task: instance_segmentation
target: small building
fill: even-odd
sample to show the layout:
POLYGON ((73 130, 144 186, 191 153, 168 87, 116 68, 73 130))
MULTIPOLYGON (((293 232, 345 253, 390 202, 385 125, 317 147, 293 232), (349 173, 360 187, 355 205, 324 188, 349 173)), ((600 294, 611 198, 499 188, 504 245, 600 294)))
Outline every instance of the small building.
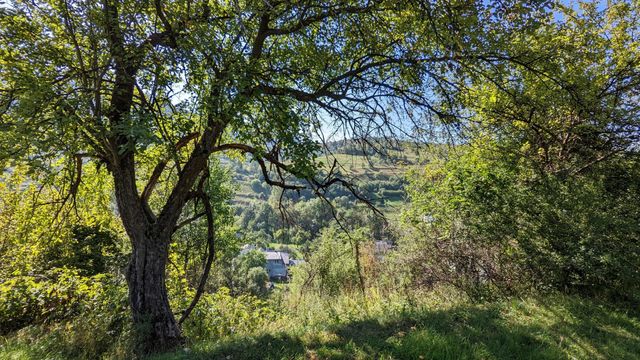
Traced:
POLYGON ((246 244, 241 249, 239 254, 242 256, 251 251, 257 250, 264 254, 266 261, 266 269, 270 280, 278 280, 283 281, 289 278, 288 268, 302 263, 305 261, 303 260, 295 260, 290 258, 290 254, 287 252, 279 251, 268 249, 261 249, 254 245, 246 244))
POLYGON ((267 270, 270 280, 286 280, 288 277, 288 269, 287 269, 290 264, 289 254, 285 252, 275 251, 269 250, 265 250, 264 252, 266 259, 266 263, 267 270))

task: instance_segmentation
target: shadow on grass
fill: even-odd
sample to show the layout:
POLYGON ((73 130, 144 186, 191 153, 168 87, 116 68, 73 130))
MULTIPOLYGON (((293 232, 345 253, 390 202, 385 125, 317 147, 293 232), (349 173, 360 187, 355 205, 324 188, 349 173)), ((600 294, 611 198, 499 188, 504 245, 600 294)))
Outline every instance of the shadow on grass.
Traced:
POLYGON ((614 308, 607 304, 594 302, 589 302, 576 298, 569 301, 565 301, 559 304, 550 303, 542 306, 553 318, 562 320, 554 326, 550 327, 549 332, 557 338, 569 339, 567 346, 572 346, 576 348, 574 352, 582 355, 586 358, 619 359, 640 359, 640 320, 637 313, 634 309, 614 308))
POLYGON ((324 331, 299 335, 283 333, 233 339, 197 345, 190 353, 182 352, 164 355, 163 359, 348 359, 356 358, 369 359, 556 359, 569 357, 590 359, 595 358, 636 359, 640 358, 639 324, 617 313, 612 313, 592 305, 588 306, 572 301, 548 306, 543 304, 525 305, 515 302, 508 304, 496 304, 480 306, 462 306, 446 310, 436 310, 404 315, 384 321, 372 319, 327 327, 324 331))

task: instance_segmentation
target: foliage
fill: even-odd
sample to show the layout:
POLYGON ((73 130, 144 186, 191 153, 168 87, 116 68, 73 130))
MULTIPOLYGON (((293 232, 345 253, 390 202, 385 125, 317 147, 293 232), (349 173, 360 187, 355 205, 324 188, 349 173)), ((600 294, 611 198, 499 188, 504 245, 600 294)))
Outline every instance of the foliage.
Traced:
POLYGON ((254 179, 251 183, 251 188, 253 192, 258 193, 261 197, 268 196, 270 193, 270 188, 268 187, 264 187, 261 181, 257 179, 254 179))
POLYGON ((534 300, 471 305, 447 298, 441 308, 419 289, 425 285, 437 293, 443 283, 454 285, 476 301, 536 291, 602 296, 619 304, 640 304, 640 199, 638 3, 612 0, 605 9, 592 3, 565 4, 542 1, 340 1, 220 2, 104 0, 92 1, 14 1, 8 11, 0 0, 0 253, 0 320, 4 336, 0 357, 18 350, 34 358, 70 358, 131 357, 135 348, 143 353, 174 348, 188 336, 197 351, 176 356, 412 358, 421 357, 506 358, 516 353, 532 357, 632 357, 638 353, 638 320, 593 301, 556 295, 549 306, 534 300), (350 153, 376 167, 411 163, 404 138, 430 139, 430 133, 454 131, 455 146, 441 159, 430 157, 424 172, 414 172, 410 185, 411 204, 397 253, 377 255, 371 240, 395 240, 385 221, 348 197, 359 189, 374 195, 374 205, 403 201, 405 182, 389 176, 389 167, 356 188, 345 179, 344 156, 350 153), (264 255, 255 251, 236 257, 240 244, 246 241, 266 247, 274 241, 299 245, 308 260, 293 271, 293 283, 268 292, 264 255), (231 178, 221 159, 250 161, 253 180, 244 184, 266 202, 241 204, 234 227, 231 178), (323 144, 325 130, 351 138, 338 144, 323 144), (194 309, 182 326, 175 320, 194 309), (130 266, 124 272, 124 258, 131 253, 130 266), (342 145, 344 154, 329 154, 342 145))
POLYGON ((215 293, 205 294, 190 318, 185 323, 184 330, 186 335, 194 341, 200 341, 212 338, 216 338, 238 334, 250 333, 256 329, 264 327, 278 318, 278 312, 270 306, 267 302, 252 295, 246 295, 232 296, 229 288, 221 287, 215 293))
POLYGON ((369 265, 374 262, 372 258, 371 247, 367 242, 366 229, 360 229, 348 234, 335 227, 324 228, 321 234, 314 242, 310 251, 310 257, 303 263, 291 269, 293 281, 291 285, 292 292, 301 294, 310 293, 320 296, 335 296, 342 293, 350 293, 362 289, 365 279, 374 278, 373 269, 369 265))
POLYGON ((48 267, 59 268, 67 267, 78 270, 80 275, 85 276, 92 276, 97 274, 110 272, 109 270, 123 268, 126 264, 126 257, 121 253, 119 248, 120 240, 113 232, 96 227, 91 227, 84 225, 78 225, 71 228, 70 238, 52 244, 43 250, 42 260, 48 267))
POLYGON ((414 280, 421 284, 452 283, 479 299, 528 291, 553 289, 584 294, 609 296, 617 301, 638 302, 640 247, 639 229, 640 211, 636 199, 640 194, 637 152, 640 108, 635 100, 638 88, 636 63, 638 56, 635 37, 624 35, 637 14, 637 8, 620 3, 601 11, 588 4, 581 4, 582 12, 560 7, 567 21, 560 23, 548 18, 534 39, 523 37, 523 43, 514 42, 513 47, 525 46, 549 60, 540 73, 516 72, 502 83, 482 82, 469 92, 469 104, 476 109, 464 134, 468 140, 439 161, 435 161, 414 176, 411 191, 412 207, 406 218, 414 226, 416 242, 407 238, 406 253, 411 260, 414 280))
POLYGON ((82 277, 78 270, 70 270, 58 268, 38 276, 16 276, 4 281, 0 285, 0 321, 4 333, 19 329, 27 325, 48 322, 53 322, 78 316, 81 312, 90 309, 93 301, 100 297, 105 287, 112 286, 113 280, 107 275, 101 274, 90 277, 82 277))
POLYGON ((252 250, 233 259, 231 266, 231 276, 232 278, 231 285, 233 285, 234 293, 247 293, 255 295, 264 295, 267 289, 268 275, 266 271, 266 259, 264 254, 258 250, 252 250))
MULTIPOLYGON (((228 168, 215 160, 211 160, 209 166, 209 175, 203 186, 204 191, 210 199, 217 199, 210 202, 214 227, 213 236, 213 248, 209 247, 207 223, 204 214, 204 205, 203 201, 195 202, 185 209, 181 217, 181 227, 172 235, 171 256, 172 262, 180 266, 170 267, 169 280, 174 288, 182 292, 187 288, 197 288, 209 250, 214 253, 213 268, 222 267, 223 260, 238 252, 240 244, 236 234, 238 229, 234 227, 234 216, 231 202, 234 192, 231 183, 231 175, 228 168)), ((213 288, 210 283, 207 289, 213 288)))
POLYGON ((0 254, 5 260, 0 267, 1 278, 8 278, 16 274, 34 274, 56 267, 66 266, 85 269, 88 274, 95 274, 104 270, 114 270, 121 265, 127 249, 121 238, 122 229, 111 210, 109 199, 110 184, 104 178, 104 170, 85 168, 85 181, 78 187, 78 191, 74 199, 65 198, 65 190, 56 185, 66 174, 59 174, 52 178, 40 177, 36 174, 28 172, 25 167, 15 167, 0 176, 0 247, 0 254))
POLYGON ((329 120, 351 137, 387 136, 389 132, 405 134, 402 119, 418 124, 411 111, 423 111, 428 121, 449 118, 460 111, 460 104, 445 100, 470 78, 468 69, 479 71, 504 60, 498 55, 515 29, 528 32, 536 26, 535 16, 546 11, 536 0, 514 8, 482 2, 468 2, 460 6, 443 1, 425 4, 408 1, 331 1, 319 4, 302 1, 269 3, 264 1, 228 2, 156 1, 143 4, 133 0, 12 2, 12 11, 0 14, 0 119, 0 162, 3 167, 26 166, 30 171, 49 178, 61 170, 70 176, 56 182, 65 186, 63 203, 76 196, 87 166, 106 167, 113 182, 112 190, 122 224, 131 246, 131 262, 126 275, 131 297, 131 310, 138 327, 143 353, 176 347, 181 343, 180 328, 169 307, 164 275, 174 234, 183 224, 181 220, 189 205, 203 203, 207 224, 207 254, 205 274, 211 266, 216 225, 209 204, 215 202, 203 188, 211 173, 209 158, 237 152, 259 163, 265 183, 288 189, 298 189, 287 177, 299 177, 317 194, 333 183, 346 184, 333 173, 323 179, 320 175, 323 165, 318 158, 323 120, 329 120))
POLYGON ((127 354, 129 321, 126 288, 121 274, 125 263, 127 249, 121 238, 121 229, 112 212, 109 198, 110 184, 104 180, 104 169, 86 167, 84 181, 79 187, 74 199, 65 199, 65 190, 55 185, 67 174, 62 173, 50 178, 40 177, 35 173, 26 171, 24 167, 13 167, 10 171, 4 172, 0 185, 0 251, 4 260, 0 266, 0 321, 3 334, 10 332, 35 343, 29 346, 31 358, 94 358, 107 351, 114 351, 114 346, 127 354), (70 206, 75 202, 75 209, 70 206))
POLYGON ((416 237, 416 241, 407 240, 406 254, 413 267, 417 281, 431 285, 441 282, 453 283, 467 290, 476 298, 526 291, 532 288, 543 290, 551 288, 577 291, 587 294, 608 292, 622 300, 632 300, 639 291, 635 286, 639 277, 632 264, 638 264, 638 207, 632 199, 639 196, 637 162, 609 163, 590 175, 565 179, 549 175, 538 182, 527 177, 527 168, 519 167, 508 159, 489 160, 492 151, 469 150, 464 155, 441 166, 434 166, 416 178, 412 192, 415 204, 407 216, 418 232, 410 235, 416 237))

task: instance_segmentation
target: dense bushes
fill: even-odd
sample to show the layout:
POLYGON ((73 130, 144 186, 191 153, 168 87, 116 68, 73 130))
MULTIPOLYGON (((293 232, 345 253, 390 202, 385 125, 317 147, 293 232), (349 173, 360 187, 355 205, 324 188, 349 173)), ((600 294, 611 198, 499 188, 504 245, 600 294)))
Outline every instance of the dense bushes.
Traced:
POLYGON ((463 156, 439 165, 433 164, 415 179, 411 191, 414 207, 406 215, 416 231, 416 240, 405 243, 415 281, 430 285, 443 282, 452 283, 477 298, 503 294, 511 294, 533 289, 542 290, 554 289, 592 295, 607 295, 623 301, 639 301, 640 286, 640 206, 637 200, 640 196, 640 167, 637 161, 619 158, 593 168, 588 172, 572 176, 550 174, 532 175, 525 163, 513 157, 489 157, 490 150, 467 148, 463 156))
POLYGON ((415 229, 415 242, 408 236, 405 246, 415 281, 428 284, 450 282, 478 298, 536 290, 555 290, 607 297, 640 305, 640 162, 640 109, 637 99, 639 84, 636 64, 639 55, 629 35, 631 20, 638 15, 628 3, 616 3, 604 10, 590 4, 580 4, 580 10, 558 7, 559 14, 567 20, 562 24, 547 18, 540 29, 542 37, 523 35, 510 43, 510 53, 546 59, 535 72, 517 69, 494 82, 488 82, 482 77, 476 78, 461 100, 471 110, 463 124, 457 146, 443 158, 433 162, 413 179, 411 191, 412 208, 406 217, 415 229))
POLYGON ((356 292, 363 292, 379 283, 383 274, 380 260, 374 256, 374 245, 370 238, 371 229, 363 227, 357 228, 347 233, 335 227, 329 227, 324 229, 321 235, 314 242, 307 261, 292 268, 292 275, 291 292, 295 294, 312 294, 331 297, 341 294, 348 294, 356 292))
MULTIPOLYGON (((77 271, 66 271, 58 270, 55 279, 39 281, 32 278, 16 278, 0 285, 0 322, 3 333, 12 332, 8 346, 3 338, 0 348, 5 347, 25 346, 29 358, 66 359, 93 359, 102 358, 129 359, 134 356, 135 338, 131 325, 128 305, 126 284, 104 274, 88 277, 79 276, 77 271)), ((191 341, 199 341, 239 334, 247 334, 267 326, 281 316, 268 301, 249 295, 231 296, 229 289, 223 287, 213 293, 205 293, 191 315, 183 324, 184 335, 191 341)), ((173 291, 172 303, 178 308, 186 308, 195 291, 190 289, 177 298, 173 291)))
POLYGON ((89 277, 81 276, 77 270, 58 268, 37 276, 16 276, 4 281, 0 285, 0 316, 1 332, 6 333, 31 324, 57 321, 70 318, 92 308, 102 297, 106 287, 115 287, 113 279, 109 275, 101 274, 89 277))
POLYGON ((228 288, 222 287, 217 292, 205 294, 184 325, 183 331, 185 336, 192 340, 203 340, 236 334, 248 333, 256 329, 263 327, 278 318, 278 314, 268 302, 252 295, 246 295, 232 296, 228 288))
POLYGON ((262 296, 266 295, 269 276, 266 270, 266 259, 264 253, 258 250, 251 250, 245 253, 234 256, 231 254, 220 259, 217 263, 209 282, 213 288, 224 288, 234 296, 244 294, 248 294, 256 296, 262 296))
POLYGON ((60 189, 50 183, 53 179, 41 179, 19 167, 14 167, 11 172, 5 172, 0 178, 0 252, 3 261, 0 265, 0 334, 19 339, 27 344, 31 358, 98 358, 107 353, 126 352, 129 347, 130 314, 128 306, 126 283, 122 274, 127 258, 127 248, 122 239, 118 222, 114 220, 108 194, 109 185, 98 176, 102 170, 89 167, 83 169, 87 177, 75 197, 75 208, 71 199, 65 200, 60 189), (94 206, 88 206, 88 199, 97 201, 94 206), (61 219, 63 214, 73 214, 61 219))
POLYGON ((103 274, 87 277, 80 275, 78 270, 62 269, 58 268, 38 276, 17 276, 0 284, 0 328, 3 334, 20 329, 17 333, 18 338, 27 338, 34 358, 98 358, 106 353, 127 352, 130 346, 129 332, 130 328, 126 285, 113 276, 103 274))
POLYGON ((49 268, 60 268, 65 267, 75 269, 82 275, 86 276, 90 276, 108 272, 113 270, 122 268, 126 265, 127 259, 127 255, 123 253, 120 248, 120 242, 116 234, 99 226, 76 225, 71 227, 71 233, 68 238, 53 242, 44 248, 40 257, 43 266, 49 268))

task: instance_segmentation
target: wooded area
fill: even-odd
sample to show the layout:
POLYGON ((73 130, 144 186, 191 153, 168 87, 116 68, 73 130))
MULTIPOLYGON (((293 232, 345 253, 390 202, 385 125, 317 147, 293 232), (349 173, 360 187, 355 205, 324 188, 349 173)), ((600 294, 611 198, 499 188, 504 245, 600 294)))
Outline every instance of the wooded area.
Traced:
POLYGON ((343 0, 321 1, 238 0, 172 1, 89 0, 13 1, 0 2, 0 263, 0 357, 19 358, 219 358, 509 358, 514 352, 547 358, 636 358, 640 352, 640 59, 640 3, 634 0, 596 1, 343 0), (540 329, 510 331, 529 316, 540 323, 540 329), (270 261, 282 260, 288 275, 274 279, 270 261), (495 334, 485 337, 458 328, 458 318, 470 327, 495 334), (359 327, 372 332, 369 341, 356 334, 359 327), (257 346, 241 350, 242 338, 257 346), (570 332, 584 338, 563 341, 570 332), (281 347, 263 352, 262 343, 281 347))

